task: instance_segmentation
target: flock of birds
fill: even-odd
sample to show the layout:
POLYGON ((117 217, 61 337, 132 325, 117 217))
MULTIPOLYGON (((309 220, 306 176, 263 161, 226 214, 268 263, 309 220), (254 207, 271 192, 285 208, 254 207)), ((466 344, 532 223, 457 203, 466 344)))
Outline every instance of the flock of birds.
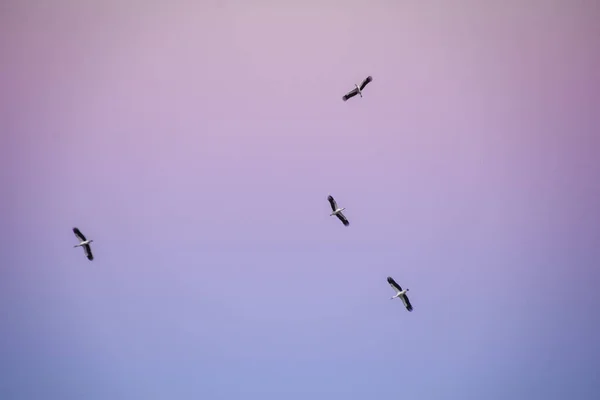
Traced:
MULTIPOLYGON (((387 281, 396 293, 391 299, 400 298, 408 311, 412 311, 413 309, 406 293, 410 290, 408 288, 403 290, 401 286, 391 277, 387 277, 387 281)), ((73 227, 73 232, 80 243, 73 247, 82 247, 88 260, 92 261, 94 258, 90 245, 94 240, 88 239, 77 227, 73 227)), ((332 211, 331 216, 335 216, 342 222, 344 226, 348 227, 350 224, 343 212, 346 209, 343 207, 339 207, 333 196, 329 195, 328 198, 332 211)), ((357 95, 362 97, 362 92, 367 85, 374 79, 370 76, 367 76, 360 85, 355 84, 355 88, 345 94, 342 98, 344 102, 357 95)))

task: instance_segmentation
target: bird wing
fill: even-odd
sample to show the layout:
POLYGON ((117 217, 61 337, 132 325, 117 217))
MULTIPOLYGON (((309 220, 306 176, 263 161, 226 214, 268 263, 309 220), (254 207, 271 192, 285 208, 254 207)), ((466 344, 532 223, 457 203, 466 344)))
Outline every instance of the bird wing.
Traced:
POLYGON ((349 222, 343 214, 342 212, 339 213, 335 215, 340 219, 344 226, 349 226, 349 222))
POLYGON ((337 204, 333 197, 330 194, 327 198, 330 204, 333 211, 335 212, 337 209, 337 204))
POLYGON ((81 242, 86 241, 86 238, 76 226, 75 228, 74 226, 73 231, 75 235, 80 241, 81 242))
POLYGON ((356 88, 352 90, 345 95, 343 97, 343 101, 347 101, 349 98, 353 97, 358 94, 358 89, 356 88))
POLYGON ((402 296, 401 297, 403 302, 407 310, 410 312, 414 309, 413 308, 406 294, 402 296))
POLYGON ((84 249, 85 254, 88 259, 88 260, 92 261, 93 260, 93 256, 90 245, 88 244, 81 247, 85 248, 84 249))
POLYGON ((369 76, 361 83, 360 88, 361 91, 365 88, 367 84, 371 82, 374 79, 370 76, 369 76))
POLYGON ((396 282, 392 277, 387 277, 387 280, 391 287, 397 292, 403 291, 402 290, 402 288, 396 282))

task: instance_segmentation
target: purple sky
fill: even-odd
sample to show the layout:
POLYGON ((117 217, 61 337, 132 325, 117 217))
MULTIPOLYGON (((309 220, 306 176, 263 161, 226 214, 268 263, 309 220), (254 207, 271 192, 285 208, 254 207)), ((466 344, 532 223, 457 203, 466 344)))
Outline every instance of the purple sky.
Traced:
POLYGON ((7 1, 0 3, 0 309, 0 398, 8 400, 254 399, 259 400, 384 399, 597 399, 600 392, 600 266, 600 23, 600 4, 595 0, 455 1, 325 1, 7 1), (408 314, 385 280, 388 274, 409 289, 414 311, 408 314), (87 261, 70 230, 75 225, 94 241, 95 261, 87 261), (374 78, 363 96, 343 103, 341 96, 369 74, 374 78), (330 214, 327 194, 335 196, 352 224, 347 229, 330 214))

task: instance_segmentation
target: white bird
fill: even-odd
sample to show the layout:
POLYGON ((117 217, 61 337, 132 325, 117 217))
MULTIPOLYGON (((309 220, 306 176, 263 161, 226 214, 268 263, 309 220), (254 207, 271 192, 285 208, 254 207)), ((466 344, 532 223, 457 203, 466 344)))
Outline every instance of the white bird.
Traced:
POLYGON ((333 212, 329 215, 332 216, 337 216, 344 225, 345 226, 349 226, 349 222, 346 218, 342 212, 346 208, 340 208, 338 207, 336 202, 333 197, 329 194, 328 199, 328 200, 331 206, 333 212))
POLYGON ((413 308, 406 294, 409 290, 408 288, 404 290, 398 285, 392 277, 387 277, 387 280, 391 287, 396 291, 396 295, 390 298, 393 300, 395 298, 400 297, 406 308, 410 313, 413 309, 413 308))
POLYGON ((73 227, 73 231, 75 235, 80 242, 80 243, 74 246, 74 248, 79 247, 83 247, 85 252, 86 257, 91 261, 93 260, 93 255, 91 251, 90 244, 94 240, 87 240, 86 238, 77 227, 73 227))
POLYGON ((362 91, 366 86, 369 83, 374 79, 370 76, 369 76, 359 85, 355 84, 355 88, 343 96, 343 101, 346 101, 351 98, 357 95, 358 94, 362 99, 362 91))

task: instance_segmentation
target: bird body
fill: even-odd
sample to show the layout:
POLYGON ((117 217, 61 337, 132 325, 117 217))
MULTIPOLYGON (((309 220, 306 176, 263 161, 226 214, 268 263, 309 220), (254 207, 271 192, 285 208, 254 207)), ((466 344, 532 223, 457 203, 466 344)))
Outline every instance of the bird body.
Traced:
POLYGON ((408 290, 409 289, 404 289, 406 290, 403 290, 399 292, 395 295, 390 298, 393 299, 406 294, 408 290))
POLYGON ((356 85, 355 83, 356 90, 358 91, 358 95, 361 97, 363 97, 362 95, 362 91, 357 83, 356 85))
POLYGON ((339 208, 337 209, 333 212, 330 214, 330 216, 337 215, 343 211, 344 210, 346 209, 344 208, 339 208))

